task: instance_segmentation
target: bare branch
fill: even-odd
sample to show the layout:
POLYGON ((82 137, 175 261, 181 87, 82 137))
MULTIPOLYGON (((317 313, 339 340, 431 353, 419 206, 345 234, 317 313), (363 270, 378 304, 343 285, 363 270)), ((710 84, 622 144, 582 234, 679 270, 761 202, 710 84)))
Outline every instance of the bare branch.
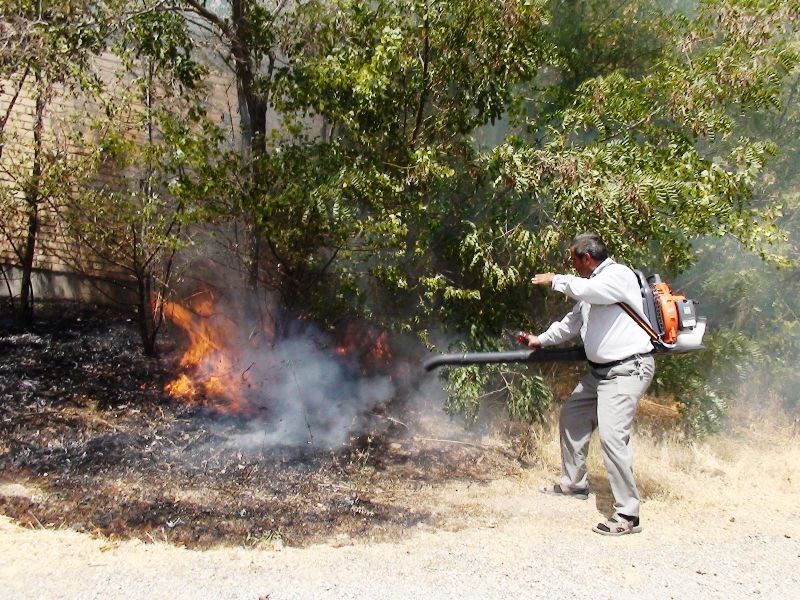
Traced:
POLYGON ((235 31, 218 15, 208 9, 202 4, 194 0, 183 0, 188 7, 188 9, 215 26, 233 46, 240 46, 241 42, 235 31))

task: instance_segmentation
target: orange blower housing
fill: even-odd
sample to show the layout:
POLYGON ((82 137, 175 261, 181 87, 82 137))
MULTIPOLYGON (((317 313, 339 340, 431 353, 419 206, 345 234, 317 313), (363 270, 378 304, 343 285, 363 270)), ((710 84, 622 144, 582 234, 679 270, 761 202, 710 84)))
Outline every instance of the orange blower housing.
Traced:
POLYGON ((659 313, 662 321, 663 341, 668 344, 672 344, 676 342, 680 328, 679 303, 686 302, 686 297, 682 295, 673 294, 668 284, 664 282, 652 284, 654 298, 658 305, 659 309, 659 313))
POLYGON ((705 318, 697 316, 696 301, 687 298, 683 294, 673 293, 668 283, 662 281, 657 273, 646 278, 640 270, 635 270, 641 288, 644 313, 660 342, 670 350, 685 351, 702 348, 702 338, 705 331, 705 318))

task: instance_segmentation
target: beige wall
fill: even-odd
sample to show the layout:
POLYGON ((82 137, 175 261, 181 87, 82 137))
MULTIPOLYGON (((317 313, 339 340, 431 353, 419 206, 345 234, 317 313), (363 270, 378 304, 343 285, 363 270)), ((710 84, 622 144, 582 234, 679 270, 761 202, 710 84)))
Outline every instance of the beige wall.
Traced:
MULTIPOLYGON (((3 273, 18 283, 18 270, 11 268, 19 263, 8 234, 18 246, 25 237, 26 223, 21 219, 23 198, 18 175, 30 173, 32 163, 33 131, 35 119, 35 101, 30 83, 23 88, 14 105, 5 128, 3 153, 0 159, 0 183, 17 206, 2 205, 0 240, 0 264, 4 265, 3 273)), ((84 253, 74 240, 68 239, 58 215, 59 205, 46 205, 39 214, 39 229, 35 262, 38 297, 67 297, 85 300, 84 284, 81 277, 70 275, 76 263, 81 264, 79 271, 103 278, 125 279, 125 273, 84 253), (48 272, 53 281, 47 282, 48 272)), ((70 160, 80 160, 80 150, 68 141, 68 132, 77 129, 86 129, 92 115, 104 110, 99 104, 84 101, 64 92, 55 94, 45 111, 44 134, 46 153, 59 152, 70 160)), ((214 122, 229 131, 229 143, 233 146, 239 143, 236 90, 232 77, 215 72, 207 78, 207 100, 208 114, 214 122)), ((119 60, 113 54, 106 54, 96 59, 96 70, 107 84, 119 86, 113 83, 121 68, 119 60)), ((1 81, 0 114, 5 114, 16 87, 13 81, 1 81)), ((100 175, 100 181, 109 182, 119 178, 119 173, 105 172, 100 175)), ((8 287, 5 280, 0 280, 0 295, 7 295, 8 287)), ((42 163, 49 164, 46 155, 42 163)), ((14 295, 19 290, 12 288, 14 295)))

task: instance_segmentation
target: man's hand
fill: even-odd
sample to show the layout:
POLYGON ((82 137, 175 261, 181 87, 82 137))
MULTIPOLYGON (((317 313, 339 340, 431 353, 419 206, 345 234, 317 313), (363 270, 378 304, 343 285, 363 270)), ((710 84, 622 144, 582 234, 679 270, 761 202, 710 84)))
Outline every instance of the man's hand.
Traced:
POLYGON ((521 344, 525 345, 532 349, 537 349, 543 347, 538 337, 524 332, 519 332, 517 336, 517 341, 521 344))
POLYGON ((530 280, 531 284, 538 285, 546 285, 548 286, 552 285, 554 273, 540 273, 542 274, 537 274, 530 280))

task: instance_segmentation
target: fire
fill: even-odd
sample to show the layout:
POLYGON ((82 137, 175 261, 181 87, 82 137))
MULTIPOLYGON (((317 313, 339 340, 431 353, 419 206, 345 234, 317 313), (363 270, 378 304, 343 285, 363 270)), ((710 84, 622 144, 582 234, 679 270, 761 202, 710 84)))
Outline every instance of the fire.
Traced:
POLYGON ((389 342, 388 332, 384 331, 379 334, 375 340, 370 354, 375 361, 384 364, 388 363, 392 359, 392 354, 389 342))
POLYGON ((392 353, 389 341, 389 334, 385 331, 380 331, 368 326, 361 326, 351 323, 346 326, 341 337, 341 343, 335 347, 336 354, 342 357, 355 357, 362 366, 372 370, 384 370, 392 360, 392 353))
POLYGON ((165 391, 168 392, 171 396, 184 398, 191 401, 194 401, 197 395, 197 389, 194 383, 190 377, 184 373, 181 373, 176 379, 165 386, 165 391))
MULTIPOLYGON (((181 372, 164 389, 171 396, 191 405, 205 406, 221 412, 243 414, 250 414, 263 407, 269 396, 269 383, 285 365, 275 347, 274 330, 271 326, 250 329, 243 323, 238 323, 223 313, 216 305, 212 294, 206 293, 194 297, 186 306, 171 302, 164 302, 165 315, 185 332, 189 343, 180 361, 181 372)), ((379 331, 366 324, 349 323, 335 338, 341 343, 331 348, 337 360, 358 369, 362 375, 386 370, 392 358, 388 333, 379 331)), ((321 353, 326 344, 318 338, 321 353)))
POLYGON ((243 387, 246 382, 245 369, 238 369, 240 355, 234 348, 238 338, 238 327, 231 319, 216 311, 213 299, 208 293, 195 299, 190 309, 173 302, 165 302, 165 315, 184 331, 189 339, 189 346, 181 358, 180 365, 185 371, 164 387, 167 393, 190 404, 201 404, 221 411, 238 413, 246 412, 249 408, 243 387))
POLYGON ((191 311, 178 304, 169 302, 165 303, 165 313, 174 323, 183 329, 190 339, 190 346, 183 356, 181 362, 181 366, 187 368, 197 367, 210 353, 222 351, 222 339, 217 325, 210 321, 214 314, 212 298, 202 298, 196 302, 196 306, 191 311))

